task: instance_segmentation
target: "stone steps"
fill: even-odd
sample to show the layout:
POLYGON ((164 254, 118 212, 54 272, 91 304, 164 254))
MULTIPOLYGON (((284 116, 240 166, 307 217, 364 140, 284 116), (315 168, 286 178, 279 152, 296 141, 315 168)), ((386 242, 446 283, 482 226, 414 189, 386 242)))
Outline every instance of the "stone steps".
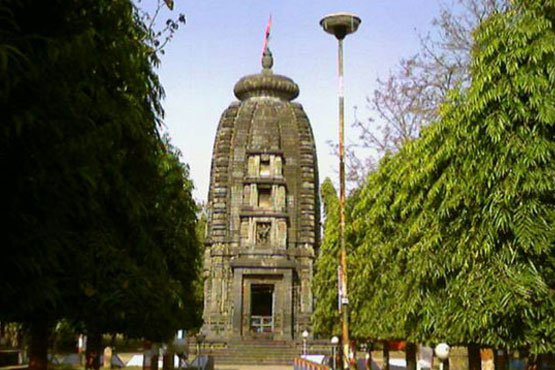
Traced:
MULTIPOLYGON (((271 365, 292 366, 295 358, 301 354, 302 350, 302 343, 293 341, 254 340, 219 342, 212 342, 204 344, 201 351, 203 355, 208 355, 213 356, 215 365, 271 365)), ((312 345, 308 344, 311 354, 319 353, 327 354, 326 349, 316 344, 312 345)), ((196 353, 196 348, 191 348, 189 353, 196 353)))

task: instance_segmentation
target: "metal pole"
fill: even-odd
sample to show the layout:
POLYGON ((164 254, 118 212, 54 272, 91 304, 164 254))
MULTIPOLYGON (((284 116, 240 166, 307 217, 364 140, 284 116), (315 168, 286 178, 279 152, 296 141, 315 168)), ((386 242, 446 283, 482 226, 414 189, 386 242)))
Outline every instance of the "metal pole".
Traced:
POLYGON ((340 165, 339 169, 340 177, 340 262, 340 273, 339 290, 342 295, 340 305, 342 313, 342 339, 344 368, 350 368, 349 364, 350 354, 350 347, 348 321, 348 301, 347 282, 348 282, 345 234, 345 169, 344 158, 345 154, 344 143, 344 91, 343 68, 343 40, 346 35, 356 32, 361 21, 359 17, 351 13, 336 13, 325 16, 320 22, 325 32, 335 35, 338 41, 338 67, 339 87, 338 91, 339 105, 339 159, 340 165))
POLYGON ((344 368, 349 369, 349 342, 348 311, 347 276, 347 264, 345 238, 345 174, 344 151, 344 93, 343 60, 343 38, 338 38, 338 70, 339 84, 338 88, 339 104, 339 159, 340 165, 339 169, 340 181, 340 263, 342 271, 342 285, 343 289, 342 306, 342 334, 343 354, 344 368))
POLYGON ((332 347, 332 357, 333 369, 335 370, 336 368, 336 346, 335 343, 332 347))

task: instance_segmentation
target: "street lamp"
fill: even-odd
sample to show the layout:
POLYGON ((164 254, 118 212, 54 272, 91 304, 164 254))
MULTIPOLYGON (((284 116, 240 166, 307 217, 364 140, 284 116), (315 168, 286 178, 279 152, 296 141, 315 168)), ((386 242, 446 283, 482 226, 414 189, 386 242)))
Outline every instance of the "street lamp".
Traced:
POLYGON ((344 152, 344 92, 343 69, 343 40, 346 35, 353 33, 358 29, 361 19, 355 15, 350 13, 335 13, 326 16, 320 21, 320 25, 323 27, 324 31, 335 36, 338 41, 338 74, 339 86, 338 90, 339 110, 339 163, 340 185, 340 273, 341 281, 338 282, 342 295, 340 300, 342 315, 342 339, 344 358, 344 367, 349 368, 349 341, 348 318, 347 272, 346 250, 345 243, 345 175, 344 152))
POLYGON ((307 341, 309 334, 310 333, 306 330, 304 330, 302 334, 303 342, 303 354, 306 355, 307 353, 307 341))
POLYGON ((450 351, 450 346, 446 343, 440 343, 435 347, 434 351, 437 357, 442 361, 441 364, 440 370, 449 370, 449 359, 448 359, 450 351))
POLYGON ((333 336, 331 339, 332 349, 332 359, 333 369, 336 369, 336 354, 337 344, 339 343, 339 339, 337 336, 333 336))

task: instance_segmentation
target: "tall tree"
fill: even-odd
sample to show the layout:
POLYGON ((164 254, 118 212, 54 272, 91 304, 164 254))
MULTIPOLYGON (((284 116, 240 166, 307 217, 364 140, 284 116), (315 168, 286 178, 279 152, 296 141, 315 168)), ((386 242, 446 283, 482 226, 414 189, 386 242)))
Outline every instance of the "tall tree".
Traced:
POLYGON ((91 344, 99 345, 100 333, 119 330, 130 335, 159 339, 168 338, 178 327, 199 325, 192 300, 191 283, 196 278, 199 248, 195 233, 196 215, 187 168, 179 162, 178 155, 159 135, 162 112, 160 101, 164 93, 152 66, 158 61, 148 44, 149 32, 129 0, 86 0, 79 3, 57 0, 45 4, 27 1, 5 1, 0 7, 2 22, 0 45, 0 100, 4 121, 0 139, 3 153, 0 159, 7 178, 3 206, 8 233, 3 234, 4 258, 0 259, 0 319, 24 322, 31 331, 31 368, 45 368, 47 330, 61 317, 82 322, 91 335, 91 344))
MULTIPOLYGON (((321 196, 325 214, 324 235, 315 267, 315 272, 312 289, 316 299, 314 311, 311 319, 316 334, 328 338, 334 335, 341 335, 341 315, 339 310, 338 291, 338 277, 339 255, 340 251, 338 222, 339 216, 339 201, 336 189, 330 179, 326 178, 321 187, 321 196)), ((346 200, 346 224, 351 222, 351 213, 354 206, 359 200, 359 191, 353 191, 346 200)), ((346 245, 348 253, 352 252, 352 242, 347 234, 346 245)), ((352 262, 348 257, 348 269, 352 262)))
POLYGON ((316 299, 314 311, 312 317, 314 332, 319 335, 329 338, 333 335, 339 335, 341 331, 340 320, 341 317, 338 308, 338 280, 337 271, 339 260, 339 232, 338 228, 339 212, 339 201, 336 190, 333 185, 330 179, 326 178, 322 184, 321 189, 321 195, 325 218, 323 239, 316 262, 312 290, 316 299))
POLYGON ((455 344, 475 344, 507 349, 524 349, 533 355, 554 352, 555 308, 554 258, 555 234, 555 192, 555 128, 555 4, 552 0, 515 1, 504 12, 494 13, 478 26, 472 60, 471 81, 467 90, 453 92, 441 110, 440 119, 423 131, 421 137, 403 146, 397 155, 384 161, 362 190, 361 200, 356 207, 352 230, 358 246, 356 260, 363 260, 352 281, 359 320, 355 328, 366 336, 387 336, 393 330, 406 338, 421 341, 448 341, 455 344), (373 327, 381 321, 394 325, 373 327))

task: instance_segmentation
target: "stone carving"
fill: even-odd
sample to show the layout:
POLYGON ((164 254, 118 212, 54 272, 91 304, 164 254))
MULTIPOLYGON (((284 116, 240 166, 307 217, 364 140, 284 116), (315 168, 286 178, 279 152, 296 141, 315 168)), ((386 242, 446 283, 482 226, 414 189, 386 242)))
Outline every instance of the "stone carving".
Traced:
POLYGON ((249 185, 244 185, 243 192, 243 205, 245 206, 249 206, 251 202, 251 197, 250 199, 251 193, 251 186, 249 185))
POLYGON ((257 185, 255 184, 251 184, 250 187, 250 200, 249 204, 251 207, 255 207, 257 205, 258 199, 258 192, 257 185))
POLYGON ((253 177, 256 176, 255 161, 255 157, 251 156, 249 156, 248 161, 248 175, 249 177, 253 177))
POLYGON ((278 156, 278 157, 275 158, 274 165, 274 174, 276 177, 280 177, 283 176, 282 169, 282 158, 278 156))
POLYGON ((286 197, 285 187, 283 186, 274 186, 275 192, 275 197, 274 208, 279 211, 285 211, 286 207, 285 201, 286 197))
POLYGON ((249 221, 245 219, 244 218, 241 222, 241 228, 240 232, 241 236, 241 246, 246 246, 249 242, 249 221))
POLYGON ((287 225, 285 221, 280 219, 277 223, 277 243, 279 247, 284 249, 286 248, 287 238, 287 225))
POLYGON ((268 245, 270 242, 271 223, 267 222, 259 222, 257 223, 256 232, 256 240, 257 244, 262 245, 268 245))

